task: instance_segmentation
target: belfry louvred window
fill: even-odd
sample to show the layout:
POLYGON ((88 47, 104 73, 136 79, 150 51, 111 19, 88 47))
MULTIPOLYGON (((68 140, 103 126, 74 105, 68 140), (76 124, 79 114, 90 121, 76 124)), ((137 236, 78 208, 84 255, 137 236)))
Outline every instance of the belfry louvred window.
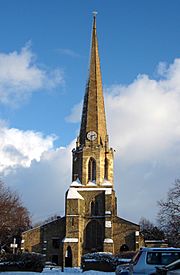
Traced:
POLYGON ((96 181, 96 161, 92 158, 89 159, 88 168, 88 181, 93 181, 91 182, 96 181))

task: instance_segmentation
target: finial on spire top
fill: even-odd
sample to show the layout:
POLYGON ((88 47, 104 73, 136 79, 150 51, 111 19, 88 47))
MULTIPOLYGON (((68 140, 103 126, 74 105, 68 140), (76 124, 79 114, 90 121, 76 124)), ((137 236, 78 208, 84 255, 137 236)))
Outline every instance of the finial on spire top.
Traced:
POLYGON ((93 11, 93 15, 95 18, 98 13, 97 11, 93 11))
POLYGON ((98 12, 97 11, 93 11, 93 29, 96 29, 96 16, 98 12))

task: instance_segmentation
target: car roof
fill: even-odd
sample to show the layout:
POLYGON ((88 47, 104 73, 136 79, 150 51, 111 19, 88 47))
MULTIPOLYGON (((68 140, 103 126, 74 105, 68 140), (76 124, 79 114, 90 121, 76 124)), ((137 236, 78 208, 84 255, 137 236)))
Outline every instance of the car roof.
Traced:
POLYGON ((155 252, 160 251, 179 251, 180 253, 180 248, 169 247, 163 248, 158 247, 160 248, 156 247, 154 248, 144 247, 140 249, 142 250, 140 251, 148 251, 146 252, 157 251, 155 252))

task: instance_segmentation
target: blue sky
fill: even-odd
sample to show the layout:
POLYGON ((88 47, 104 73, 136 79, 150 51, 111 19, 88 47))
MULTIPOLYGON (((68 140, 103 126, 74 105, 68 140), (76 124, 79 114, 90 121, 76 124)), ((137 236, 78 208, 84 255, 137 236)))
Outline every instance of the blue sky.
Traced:
POLYGON ((0 143, 2 155, 1 160, 1 178, 20 192, 24 201, 30 209, 35 220, 42 219, 60 210, 63 215, 64 193, 71 182, 71 150, 79 129, 80 105, 83 98, 88 71, 92 18, 92 11, 97 9, 97 29, 109 133, 112 146, 117 150, 115 165, 115 184, 120 205, 119 212, 123 217, 131 219, 137 222, 142 215, 154 220, 157 210, 156 203, 157 199, 164 195, 175 178, 179 177, 179 159, 177 155, 179 148, 179 122, 178 118, 180 108, 179 97, 179 84, 178 79, 179 71, 180 19, 179 15, 180 5, 179 0, 123 1, 114 0, 108 1, 38 0, 0 0, 0 34, 1 38, 0 49, 0 122, 3 139, 0 143), (42 187, 51 195, 45 197, 42 206, 36 197, 32 203, 30 197, 37 186, 42 187), (153 199, 146 200, 150 192, 153 199), (131 189, 137 193, 129 195, 131 189), (131 203, 127 202, 127 197, 131 199, 131 203), (58 195, 62 193, 60 201, 58 195))
POLYGON ((98 35, 100 47, 101 65, 102 69, 104 86, 119 83, 129 83, 140 73, 146 73, 151 76, 155 76, 155 69, 159 61, 172 62, 179 52, 179 29, 180 25, 178 12, 179 8, 179 1, 173 1, 173 5, 170 1, 103 1, 79 1, 6 1, 1 0, 0 19, 1 47, 0 48, 1 52, 9 53, 15 50, 19 52, 30 40, 32 44, 31 49, 36 56, 38 66, 46 66, 50 69, 59 68, 64 72, 64 86, 59 87, 49 94, 42 91, 32 96, 30 101, 26 104, 15 110, 4 109, 2 113, 3 118, 9 118, 11 124, 16 127, 23 129, 29 129, 29 128, 47 133, 54 133, 61 137, 60 144, 66 145, 74 136, 74 132, 77 126, 67 124, 64 119, 73 105, 80 101, 83 96, 87 74, 89 55, 91 23, 92 19, 92 11, 97 9, 98 13, 97 23, 98 25, 98 35), (70 50, 74 55, 63 54, 60 50, 70 50), (47 112, 48 109, 53 111, 47 112))

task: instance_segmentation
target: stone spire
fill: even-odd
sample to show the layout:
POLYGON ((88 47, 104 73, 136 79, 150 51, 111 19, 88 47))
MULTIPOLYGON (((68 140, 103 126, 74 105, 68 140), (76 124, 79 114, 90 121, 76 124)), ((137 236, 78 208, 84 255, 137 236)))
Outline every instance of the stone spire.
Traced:
POLYGON ((102 86, 102 82, 100 66, 100 62, 98 50, 98 44, 96 30, 96 14, 94 11, 93 20, 92 38, 91 47, 90 64, 89 73, 84 100, 82 115, 79 142, 80 145, 85 145, 87 138, 87 133, 91 131, 91 133, 97 133, 96 145, 97 144, 105 145, 107 138, 106 121, 104 105, 103 91, 102 86))

